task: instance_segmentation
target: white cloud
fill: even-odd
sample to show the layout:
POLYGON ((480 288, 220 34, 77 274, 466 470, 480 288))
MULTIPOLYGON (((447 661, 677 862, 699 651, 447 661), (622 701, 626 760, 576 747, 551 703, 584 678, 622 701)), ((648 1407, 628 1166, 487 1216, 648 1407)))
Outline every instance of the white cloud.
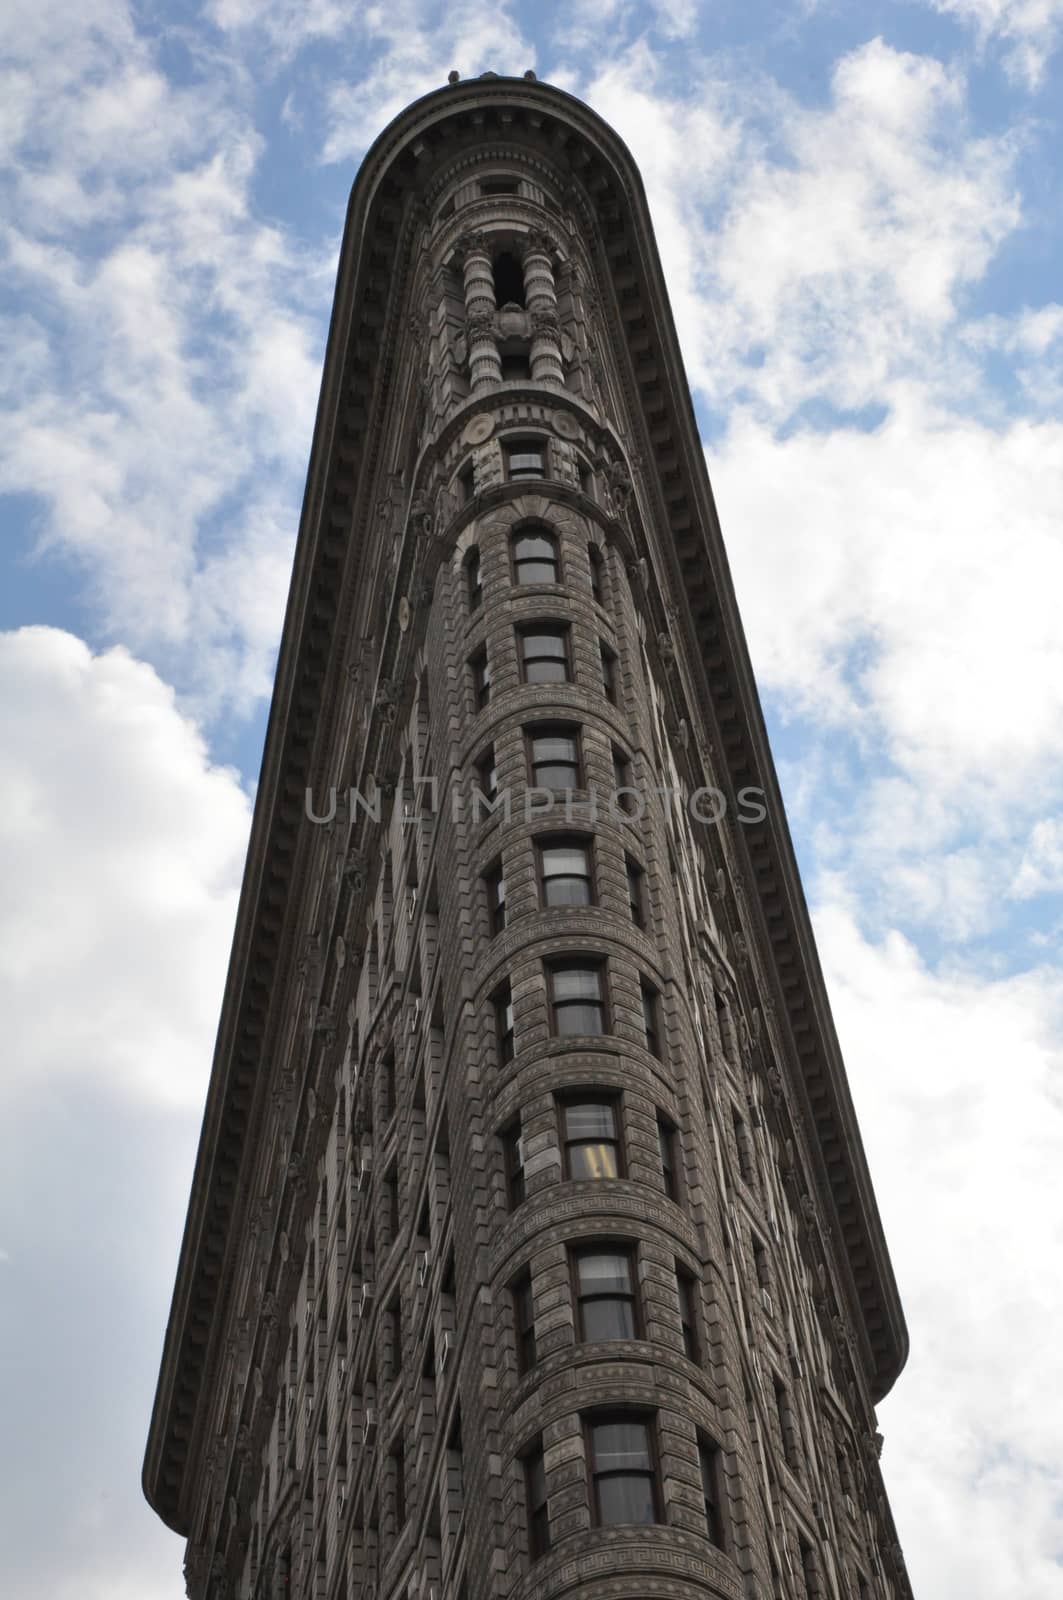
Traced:
POLYGON ((6 903, 0 930, 0 978, 7 1050, 3 1094, 20 1098, 30 1085, 106 1082, 116 1092, 184 1108, 201 1105, 247 836, 249 805, 232 771, 211 766, 200 735, 175 709, 173 691, 120 647, 95 657, 71 634, 32 627, 0 638, 2 745, 0 752, 0 850, 6 903))
MULTIPOLYGON (((163 76, 121 5, 94 14, 72 15, 64 51, 46 50, 41 72, 19 76, 21 109, 8 169, 7 279, 29 308, 3 329, 8 359, 0 383, 0 490, 32 495, 42 503, 41 546, 78 561, 88 578, 105 630, 161 662, 204 703, 263 693, 284 598, 272 569, 289 561, 318 382, 320 324, 310 315, 327 302, 327 267, 253 212, 252 187, 261 147, 221 66, 184 88, 163 76), (266 594, 232 588, 223 607, 212 601, 220 540, 226 546, 221 563, 271 572, 266 594), (221 655, 233 666, 224 678, 205 679, 204 666, 221 655), (267 599, 273 615, 265 629, 260 615, 267 599)), ((21 60, 36 69, 32 28, 21 60)))
POLYGON ((645 42, 604 67, 587 87, 588 97, 629 142, 644 174, 687 366, 693 384, 724 414, 744 395, 765 415, 781 422, 812 399, 851 409, 882 401, 913 376, 952 395, 975 376, 942 341, 957 319, 966 287, 980 278, 995 250, 1019 221, 1020 207, 1011 179, 1015 137, 979 138, 965 130, 965 80, 932 58, 902 53, 876 39, 839 60, 833 72, 830 103, 826 108, 802 106, 769 81, 729 83, 707 61, 696 90, 676 98, 664 68, 645 42))
POLYGON ((1047 893, 1063 893, 1063 821, 1058 816, 1041 819, 1031 831, 1027 845, 1010 891, 1015 898, 1024 899, 1047 893))
POLYGON ((4 1215, 5 1310, 1 1315, 0 1401, 9 1450, 20 1466, 5 1485, 5 1592, 24 1600, 110 1600, 117 1595, 179 1600, 182 1543, 160 1525, 141 1498, 139 1475, 226 966, 248 827, 249 805, 233 773, 212 765, 196 728, 175 709, 173 691, 121 648, 94 656, 81 641, 56 629, 34 628, 0 635, 0 872, 5 886, 0 922, 0 996, 5 1032, 4 1072, 0 1081, 0 1212, 4 1215))
POLYGON ((1040 87, 1048 60, 1058 47, 1063 30, 1063 0, 929 0, 936 10, 955 17, 975 30, 980 46, 984 48, 991 39, 1000 39, 1004 46, 1004 62, 1009 74, 1032 88, 1040 87))
POLYGON ((1051 1267, 1063 1244, 1058 1209, 1050 1204, 1063 1156, 1063 1014, 1060 970, 1047 968, 993 983, 962 971, 932 973, 899 934, 866 941, 834 894, 828 894, 813 920, 912 1339, 911 1361, 881 1412, 887 1439, 883 1465, 915 1593, 995 1600, 1006 1593, 1050 1600, 1059 1592, 1058 1552, 1063 1534, 1063 1447, 1056 1408, 1046 1402, 1044 1382, 1056 1364, 1056 1331, 1063 1316, 1063 1288, 1051 1267))

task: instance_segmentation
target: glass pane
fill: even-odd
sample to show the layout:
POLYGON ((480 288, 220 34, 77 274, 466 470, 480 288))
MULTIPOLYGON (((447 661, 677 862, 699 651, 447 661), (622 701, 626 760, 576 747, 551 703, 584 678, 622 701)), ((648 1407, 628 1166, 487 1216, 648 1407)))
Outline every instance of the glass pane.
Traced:
POLYGON ((581 1035, 598 1035, 603 1032, 601 1006, 595 1003, 579 1001, 567 1001, 556 1005, 556 1019, 557 1033, 564 1036, 581 1035))
POLYGON ((519 561, 537 559, 553 563, 555 556, 555 543, 549 536, 526 534, 518 537, 514 544, 515 559, 519 561))
POLYGON ((633 1419, 595 1423, 592 1430, 595 1472, 651 1470, 648 1425, 641 1421, 633 1419))
POLYGON ((543 633, 528 633, 523 635, 524 654, 529 657, 551 656, 564 658, 566 651, 566 641, 564 635, 558 632, 545 632, 543 633))
POLYGON ((556 568, 553 562, 544 562, 536 560, 518 560, 516 564, 518 582, 524 584, 553 584, 556 580, 556 568))
POLYGON ((583 906, 591 903, 590 884, 586 878, 555 877, 547 878, 544 887, 544 899, 547 906, 583 906))
POLYGON ((575 763, 544 762, 536 765, 534 774, 536 786, 545 789, 562 791, 578 788, 579 769, 575 763))
POLYGON ((544 763, 552 762, 571 765, 575 763, 577 758, 577 742, 573 736, 565 734, 543 734, 532 737, 532 752, 533 762, 544 763))
POLYGON ((584 1000, 597 1002, 600 998, 600 975, 597 968, 569 967, 560 967, 553 970, 553 992, 555 1000, 559 1002, 584 1000))
POLYGON ((546 1499, 546 1487, 543 1455, 537 1453, 526 1460, 529 1501, 533 1510, 537 1509, 543 1505, 546 1499))
POLYGON ((525 679, 530 683, 568 682, 567 662, 563 659, 525 659, 525 679))
POLYGON ((590 1179, 613 1178, 618 1176, 617 1148, 613 1144, 600 1143, 585 1143, 569 1146, 569 1171, 572 1179, 590 1179))
POLYGON ((616 1130, 614 1106, 609 1102, 575 1102, 565 1106, 565 1129, 568 1138, 585 1140, 596 1139, 614 1139, 616 1130))
POLYGON ((583 1335, 587 1341, 622 1339, 632 1339, 635 1335, 633 1309, 630 1301, 603 1299, 584 1302, 581 1307, 583 1335))
POLYGON ((552 845, 543 848, 542 855, 544 877, 559 875, 582 876, 589 876, 588 853, 586 849, 577 845, 552 845))
POLYGON ((630 1260, 625 1252, 603 1252, 590 1255, 581 1255, 576 1259, 580 1294, 626 1294, 631 1292, 630 1260))
POLYGON ((652 1523, 656 1520, 653 1499, 652 1480, 649 1476, 629 1477, 618 1476, 600 1479, 598 1483, 599 1511, 602 1524, 652 1523))

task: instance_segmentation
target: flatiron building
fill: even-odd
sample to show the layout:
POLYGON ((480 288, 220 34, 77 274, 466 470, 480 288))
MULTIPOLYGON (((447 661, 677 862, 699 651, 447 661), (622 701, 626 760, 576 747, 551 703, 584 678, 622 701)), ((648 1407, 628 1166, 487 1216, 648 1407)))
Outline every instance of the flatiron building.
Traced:
POLYGON ((902 1600, 911 1593, 880 1475, 875 1407, 905 1363, 907 1337, 799 881, 641 182, 622 141, 578 99, 533 80, 489 75, 432 92, 399 115, 366 155, 350 200, 278 670, 220 1027, 144 1470, 148 1501, 187 1540, 186 1591, 195 1600, 536 1600, 607 1596, 615 1600, 902 1600))

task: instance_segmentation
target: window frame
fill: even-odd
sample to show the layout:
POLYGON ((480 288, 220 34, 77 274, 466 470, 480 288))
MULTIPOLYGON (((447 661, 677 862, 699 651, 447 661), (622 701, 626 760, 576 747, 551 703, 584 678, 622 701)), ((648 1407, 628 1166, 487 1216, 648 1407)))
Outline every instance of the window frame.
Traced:
POLYGON ((544 910, 579 910, 597 905, 596 884, 596 866, 593 835, 565 834, 545 834, 534 838, 537 880, 540 908, 544 910), (586 867, 586 873, 546 873, 546 856, 551 849, 558 850, 566 849, 582 851, 586 867), (548 885, 562 880, 586 883, 588 899, 577 902, 551 902, 548 897, 548 885))
POLYGON ((687 1359, 700 1366, 702 1357, 702 1345, 698 1303, 699 1282, 695 1274, 677 1259, 675 1266, 681 1333, 684 1354, 687 1359))
POLYGON ((467 610, 471 616, 481 609, 483 602, 483 584, 481 553, 479 545, 473 545, 466 553, 462 563, 465 580, 465 593, 467 610))
POLYGON ((582 744, 582 725, 560 721, 528 724, 524 728, 526 767, 530 787, 556 794, 565 794, 579 791, 583 788, 584 770, 582 744), (535 758, 535 740, 549 738, 570 739, 575 748, 573 761, 564 763, 535 758), (540 769, 547 765, 572 765, 575 781, 562 787, 543 783, 540 779, 540 769))
POLYGON ((503 863, 499 856, 483 871, 482 878, 486 900, 489 931, 492 938, 503 932, 507 925, 506 884, 503 863))
POLYGON ((675 1203, 680 1203, 681 1188, 677 1146, 677 1127, 664 1113, 659 1111, 656 1120, 663 1186, 665 1197, 675 1203))
POLYGON ((617 1091, 591 1089, 582 1091, 574 1090, 555 1096, 558 1118, 558 1136, 562 1162, 563 1181, 581 1181, 590 1182, 609 1181, 626 1176, 626 1157, 621 1093, 617 1091), (608 1107, 612 1118, 612 1136, 605 1138, 580 1138, 569 1136, 566 1112, 580 1106, 608 1107), (571 1152, 574 1148, 605 1147, 612 1149, 614 1173, 598 1178, 574 1172, 571 1152))
POLYGON ((543 1442, 541 1435, 522 1454, 529 1557, 533 1563, 549 1552, 552 1547, 543 1442), (538 1480, 541 1475, 541 1499, 532 1497, 538 1494, 538 1480))
POLYGON ((544 619, 540 621, 520 623, 516 629, 518 658, 522 683, 537 686, 574 683, 571 641, 571 627, 569 623, 544 619), (558 655, 544 654, 529 657, 526 647, 527 641, 537 637, 543 639, 559 639, 562 651, 558 655), (564 671, 564 677, 529 677, 529 667, 560 660, 564 671))
POLYGON ((631 1241, 577 1241, 568 1246, 571 1292, 577 1341, 581 1343, 615 1342, 642 1338, 643 1330, 638 1290, 637 1249, 631 1241), (580 1273, 581 1262, 608 1255, 624 1258, 629 1289, 621 1292, 584 1291, 580 1273), (605 1303, 625 1305, 629 1311, 631 1331, 604 1335, 595 1335, 588 1332, 585 1319, 585 1305, 605 1303))
POLYGON ((718 1442, 700 1428, 697 1432, 697 1446, 699 1465, 699 1474, 706 1520, 706 1533, 709 1543, 718 1549, 726 1551, 728 1547, 725 1528, 723 1476, 723 1451, 718 1442))
POLYGON ((589 1505, 593 1527, 617 1527, 662 1525, 664 1521, 657 1439, 657 1419, 655 1411, 636 1408, 610 1408, 584 1413, 582 1417, 586 1466, 589 1483, 589 1505), (645 1430, 647 1466, 634 1471, 606 1470, 599 1466, 595 1438, 596 1429, 612 1426, 640 1425, 645 1430), (616 1479, 620 1477, 649 1479, 652 1517, 636 1523, 627 1523, 604 1518, 599 1485, 604 1478, 616 1479))
POLYGON ((662 1045, 663 1016, 660 990, 646 978, 640 978, 640 992, 646 1047, 650 1054, 659 1060, 663 1060, 662 1045))
POLYGON ((510 1285, 514 1324, 514 1333, 518 1375, 522 1377, 534 1369, 538 1362, 534 1307, 533 1284, 530 1267, 526 1267, 510 1285))
POLYGON ((503 458, 506 482, 540 482, 549 479, 549 443, 546 436, 530 436, 506 439, 502 441, 503 458), (515 473, 513 467, 514 458, 537 456, 542 469, 539 473, 522 468, 515 473))
POLYGON ((599 1038, 609 1034, 608 976, 606 958, 580 955, 551 957, 544 961, 546 975, 551 1037, 556 1038, 599 1038), (580 996, 558 1000, 556 988, 557 978, 560 973, 594 973, 597 985, 597 999, 588 1001, 580 996), (584 1006, 597 1007, 600 1027, 594 1030, 560 1028, 559 1014, 584 1006))
POLYGON ((514 587, 559 586, 563 580, 560 539, 554 530, 542 522, 531 522, 511 531, 509 547, 511 578, 514 587), (541 556, 520 556, 518 552, 521 540, 537 538, 549 544, 553 553, 548 560, 541 556), (525 578, 521 576, 521 568, 534 564, 549 564, 554 576, 547 578, 525 578))
POLYGON ((629 910, 633 926, 644 932, 647 924, 645 898, 645 870, 635 857, 625 851, 625 870, 628 892, 629 910))
POLYGON ((473 699, 476 712, 482 711, 490 703, 492 686, 490 662, 486 644, 483 644, 468 657, 468 665, 472 679, 473 699))
POLYGON ((494 1030, 498 1062, 500 1067, 507 1065, 515 1056, 515 1032, 511 981, 507 978, 494 989, 491 995, 491 1002, 493 1010, 494 1030))
POLYGON ((515 1211, 526 1199, 526 1180, 522 1148, 523 1136, 520 1116, 510 1121, 500 1132, 502 1148, 507 1207, 510 1212, 515 1211))

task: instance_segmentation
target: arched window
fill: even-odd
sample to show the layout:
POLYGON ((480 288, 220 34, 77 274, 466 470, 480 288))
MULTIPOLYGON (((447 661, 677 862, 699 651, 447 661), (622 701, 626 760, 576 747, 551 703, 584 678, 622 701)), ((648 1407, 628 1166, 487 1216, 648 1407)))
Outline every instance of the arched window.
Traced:
POLYGON ((515 582, 519 584, 557 584, 560 580, 560 567, 557 538, 544 527, 537 525, 521 529, 514 535, 512 543, 513 572, 515 582))

